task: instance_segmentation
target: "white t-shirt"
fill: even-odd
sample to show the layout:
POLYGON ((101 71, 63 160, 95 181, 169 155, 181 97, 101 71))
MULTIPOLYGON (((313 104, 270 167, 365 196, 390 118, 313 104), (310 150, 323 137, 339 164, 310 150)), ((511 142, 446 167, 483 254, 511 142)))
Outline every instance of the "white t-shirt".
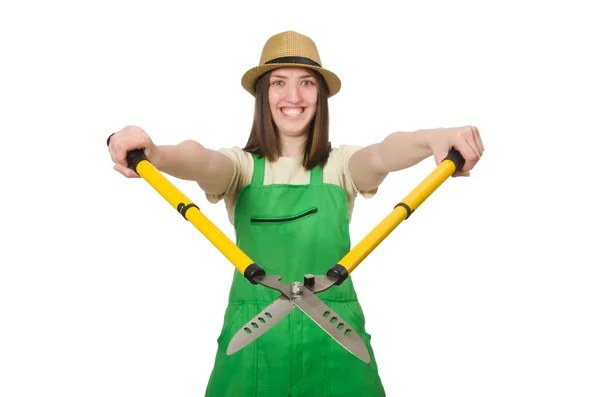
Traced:
MULTIPOLYGON (((355 199, 359 193, 366 198, 371 198, 376 194, 377 188, 370 191, 359 191, 351 178, 348 168, 348 162, 353 153, 360 149, 360 146, 343 145, 332 149, 327 162, 323 170, 323 183, 335 184, 345 190, 348 199, 349 219, 351 219, 355 199)), ((251 183, 254 165, 252 154, 244 151, 239 147, 232 148, 222 148, 218 151, 223 153, 231 159, 234 165, 233 176, 225 193, 220 195, 206 194, 208 201, 212 203, 217 203, 224 198, 230 222, 234 223, 235 205, 238 194, 242 188, 251 183)), ((310 171, 303 169, 301 157, 280 157, 276 162, 272 163, 265 159, 265 172, 263 184, 282 184, 301 185, 310 183, 310 171)))

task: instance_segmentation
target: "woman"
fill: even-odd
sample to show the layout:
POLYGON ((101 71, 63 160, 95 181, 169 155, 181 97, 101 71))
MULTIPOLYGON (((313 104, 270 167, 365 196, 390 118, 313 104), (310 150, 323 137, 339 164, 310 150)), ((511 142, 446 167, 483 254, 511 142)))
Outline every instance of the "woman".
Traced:
MULTIPOLYGON (((128 177, 138 177, 127 165, 125 159, 127 151, 142 147, 148 159, 159 170, 178 178, 197 182, 212 203, 216 203, 223 199, 236 232, 236 244, 268 273, 281 275, 283 282, 302 280, 305 273, 323 274, 350 250, 349 223, 356 194, 371 198, 388 174, 411 166, 433 155, 438 164, 454 146, 465 158, 465 165, 454 176, 466 176, 479 160, 484 149, 478 130, 474 126, 392 133, 381 142, 366 147, 346 146, 331 149, 328 127, 328 99, 340 91, 341 82, 334 73, 322 67, 317 47, 309 37, 290 31, 272 36, 264 46, 259 65, 250 69, 242 78, 242 86, 255 97, 255 114, 250 136, 245 147, 211 150, 194 141, 185 141, 177 145, 157 146, 141 128, 129 126, 114 134, 108 147, 116 170, 128 177)), ((206 396, 313 396, 376 397, 385 395, 370 343, 370 335, 364 330, 365 319, 350 277, 340 286, 321 293, 319 297, 360 333, 373 360, 366 364, 350 354, 302 313, 296 309, 253 343, 231 356, 225 354, 231 336, 278 296, 278 292, 252 284, 236 271, 233 279, 213 371, 206 392, 206 396)))

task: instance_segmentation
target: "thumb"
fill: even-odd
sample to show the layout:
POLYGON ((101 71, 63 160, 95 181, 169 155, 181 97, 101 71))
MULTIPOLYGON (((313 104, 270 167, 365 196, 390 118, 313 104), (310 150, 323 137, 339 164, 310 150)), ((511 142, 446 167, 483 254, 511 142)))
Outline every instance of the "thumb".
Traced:
POLYGON ((139 175, 128 167, 124 166, 120 164, 115 164, 113 168, 117 171, 119 172, 123 175, 128 178, 139 178, 139 175))
POLYGON ((450 148, 446 148, 445 146, 436 146, 438 147, 433 147, 432 150, 436 166, 440 165, 443 160, 445 159, 448 154, 450 150, 450 148))

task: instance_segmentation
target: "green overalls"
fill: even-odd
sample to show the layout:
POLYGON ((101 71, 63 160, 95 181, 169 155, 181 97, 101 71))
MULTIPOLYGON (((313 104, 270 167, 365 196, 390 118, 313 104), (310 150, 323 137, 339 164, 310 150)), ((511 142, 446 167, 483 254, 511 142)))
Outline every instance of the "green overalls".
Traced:
MULTIPOLYGON (((246 323, 276 299, 281 294, 263 286, 251 284, 240 272, 235 271, 222 331, 218 339, 218 350, 205 397, 376 397, 385 396, 370 342, 370 335, 364 330, 365 319, 350 277, 340 286, 335 286, 317 295, 361 335, 371 355, 371 363, 366 364, 347 351, 297 308, 254 342, 229 357, 225 354, 230 339, 246 323)), ((283 283, 302 281, 305 274, 323 275, 349 251, 350 245, 347 197, 345 191, 337 185, 323 183, 322 167, 311 169, 309 185, 263 185, 264 159, 255 156, 252 182, 239 192, 235 213, 236 244, 270 275, 281 275, 283 283)))

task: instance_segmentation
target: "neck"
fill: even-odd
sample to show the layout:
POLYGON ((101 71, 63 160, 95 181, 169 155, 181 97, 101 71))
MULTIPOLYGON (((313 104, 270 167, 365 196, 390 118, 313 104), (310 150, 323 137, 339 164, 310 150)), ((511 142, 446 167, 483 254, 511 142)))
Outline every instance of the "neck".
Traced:
POLYGON ((303 155, 306 143, 306 135, 295 136, 289 137, 291 136, 280 135, 280 147, 281 157, 298 157, 303 155))

